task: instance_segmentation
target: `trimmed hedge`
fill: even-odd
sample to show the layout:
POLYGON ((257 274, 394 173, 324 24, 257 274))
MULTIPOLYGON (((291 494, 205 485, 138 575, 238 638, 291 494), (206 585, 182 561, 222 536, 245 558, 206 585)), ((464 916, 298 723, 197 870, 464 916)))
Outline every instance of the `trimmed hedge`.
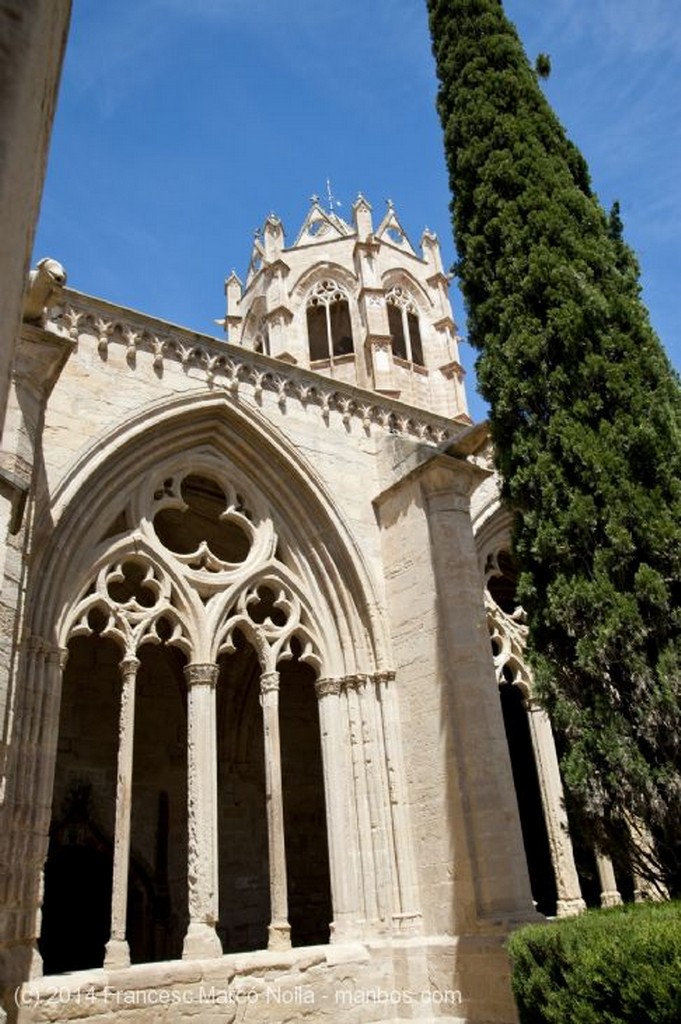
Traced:
POLYGON ((512 985, 521 1024, 679 1024, 681 1020, 681 902, 628 905, 611 909, 590 911, 580 917, 525 927, 511 935, 508 944, 512 965, 512 985))

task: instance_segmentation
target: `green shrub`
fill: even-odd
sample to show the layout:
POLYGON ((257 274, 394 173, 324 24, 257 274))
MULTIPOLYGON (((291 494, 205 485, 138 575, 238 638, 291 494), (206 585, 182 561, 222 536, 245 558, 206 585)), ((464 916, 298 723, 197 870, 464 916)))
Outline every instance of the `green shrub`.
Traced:
POLYGON ((512 966, 512 984, 521 1024, 678 1024, 681 1020, 681 902, 672 903, 627 905, 609 910, 591 911, 580 917, 522 928, 511 936, 508 945, 512 966))

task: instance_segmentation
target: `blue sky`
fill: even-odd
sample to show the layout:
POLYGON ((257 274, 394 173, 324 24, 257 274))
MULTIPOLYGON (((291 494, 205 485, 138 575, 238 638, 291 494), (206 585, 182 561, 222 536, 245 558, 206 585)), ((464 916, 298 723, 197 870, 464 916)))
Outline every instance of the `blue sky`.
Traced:
MULTIPOLYGON (((206 333, 219 333, 212 320, 224 314, 223 280, 233 268, 244 277, 254 231, 272 210, 280 216, 292 244, 314 193, 325 195, 327 178, 346 218, 358 191, 365 193, 380 220, 388 196, 415 245, 426 225, 439 234, 446 266, 454 259, 441 131, 434 108, 436 85, 424 0, 104 0, 76 0, 34 255, 58 257, 68 269, 70 286, 206 333)), ((551 54, 553 71, 545 92, 589 164, 595 188, 605 206, 620 200, 627 239, 641 259, 644 296, 653 322, 675 366, 681 368, 681 88, 681 23, 677 0, 506 0, 505 6, 533 60, 539 51, 551 54)), ((475 419, 484 416, 484 404, 473 395, 473 355, 464 343, 461 356, 469 371, 469 398, 475 419)), ((451 288, 455 315, 465 338, 465 320, 458 290, 451 288)))

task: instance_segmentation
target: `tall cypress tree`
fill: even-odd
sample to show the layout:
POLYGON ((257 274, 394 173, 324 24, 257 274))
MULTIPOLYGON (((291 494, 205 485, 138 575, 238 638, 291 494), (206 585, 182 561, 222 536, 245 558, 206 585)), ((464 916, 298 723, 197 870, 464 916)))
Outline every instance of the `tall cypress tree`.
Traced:
POLYGON ((652 836, 659 865, 672 892, 681 892, 681 614, 679 609, 681 554, 681 394, 678 381, 652 329, 640 297, 637 261, 623 240, 618 206, 607 216, 592 191, 586 163, 551 110, 500 0, 427 0, 439 81, 438 108, 444 130, 460 281, 465 298, 470 342, 479 350, 477 367, 480 390, 490 405, 490 425, 505 498, 515 513, 514 552, 520 570, 519 597, 528 615, 530 653, 540 695, 562 737, 564 778, 596 840, 604 847, 624 822, 643 821, 652 836))

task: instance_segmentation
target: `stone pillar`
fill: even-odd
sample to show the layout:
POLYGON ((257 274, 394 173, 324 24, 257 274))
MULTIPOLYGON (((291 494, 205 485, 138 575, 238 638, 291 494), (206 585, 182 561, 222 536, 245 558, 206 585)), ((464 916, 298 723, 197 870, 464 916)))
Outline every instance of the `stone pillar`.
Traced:
POLYGON ((374 678, 379 704, 387 773, 388 795, 391 823, 396 889, 393 913, 393 923, 396 931, 402 933, 415 933, 421 930, 421 915, 418 903, 418 887, 402 767, 402 748, 394 689, 395 672, 391 671, 377 672, 374 678))
POLYGON ((512 921, 530 920, 534 917, 529 879, 501 709, 490 651, 483 599, 483 587, 470 517, 470 491, 480 478, 476 468, 457 458, 442 456, 429 463, 420 476, 420 487, 429 535, 429 549, 436 595, 437 630, 440 646, 438 670, 443 701, 443 729, 449 730, 459 793, 464 793, 466 832, 478 925, 493 928, 512 921))
POLYGON ((184 667, 188 690, 188 849, 189 925, 183 948, 183 959, 197 959, 222 956, 222 947, 215 928, 218 917, 217 810, 216 686, 219 670, 217 664, 194 664, 184 667))
MULTIPOLYGON (((28 814, 20 802, 15 804, 16 814, 34 833, 34 839, 27 839, 26 861, 16 865, 15 891, 28 893, 29 887, 34 886, 36 911, 33 917, 34 927, 30 942, 31 947, 29 977, 34 978, 43 975, 43 966, 38 944, 42 926, 43 870, 48 850, 54 776, 57 748, 61 681, 68 654, 67 650, 52 647, 34 635, 27 643, 26 674, 25 678, 26 696, 24 707, 30 711, 23 742, 27 744, 26 755, 21 773, 17 775, 14 796, 31 808, 28 814)), ((12 833, 16 842, 17 833, 14 829, 12 833)))
POLYGON ((127 657, 120 663, 121 679, 121 691, 119 721, 115 823, 112 889, 110 939, 106 946, 104 962, 105 969, 128 966, 130 962, 130 953, 126 935, 127 898, 131 829, 132 782, 133 766, 133 749, 135 714, 136 676, 140 663, 136 657, 127 657))
POLYGON ((288 905, 282 781, 281 770, 279 712, 279 672, 273 671, 262 674, 260 681, 260 700, 263 712, 264 748, 269 864, 270 904, 271 922, 268 928, 268 949, 273 950, 289 949, 291 945, 288 917, 288 905))
POLYGON ((601 888, 600 899, 601 907, 605 908, 620 905, 622 904, 622 899, 618 890, 612 862, 610 858, 597 852, 596 855, 596 862, 601 888))
POLYGON ((534 700, 527 700, 528 721, 536 766, 557 891, 557 913, 558 917, 578 915, 586 908, 582 897, 569 832, 569 825, 564 806, 564 797, 555 743, 548 715, 534 700))
POLYGON ((337 941, 351 933, 353 920, 357 912, 357 897, 355 881, 354 863, 349 847, 347 788, 345 782, 345 762, 343 756, 341 710, 340 702, 341 680, 333 678, 316 680, 315 687, 318 703, 324 781, 331 892, 334 918, 330 928, 332 941, 337 941))
POLYGON ((635 858, 633 874, 635 902, 656 901, 661 901, 669 899, 669 893, 657 870, 659 866, 655 854, 653 840, 645 824, 639 819, 632 818, 629 822, 631 838, 638 854, 639 866, 637 867, 635 858), (646 874, 646 866, 651 869, 650 874, 646 874))

